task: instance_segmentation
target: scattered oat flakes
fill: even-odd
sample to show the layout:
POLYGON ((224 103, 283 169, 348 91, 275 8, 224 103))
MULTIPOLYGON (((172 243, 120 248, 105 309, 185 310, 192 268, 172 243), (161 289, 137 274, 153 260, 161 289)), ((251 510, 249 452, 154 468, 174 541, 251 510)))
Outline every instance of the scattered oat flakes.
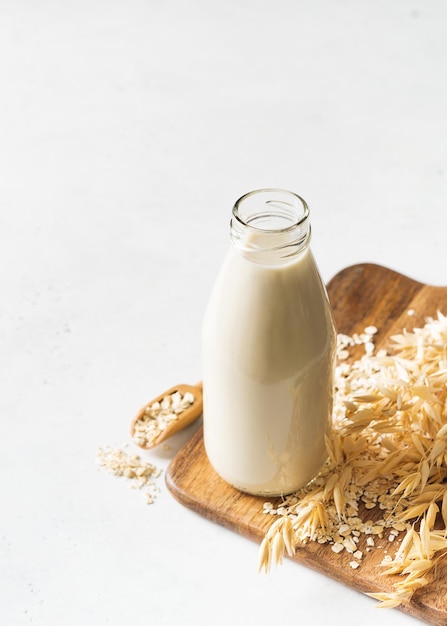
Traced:
POLYGON ((158 478, 161 474, 161 470, 150 463, 141 459, 140 455, 130 455, 125 450, 118 448, 107 447, 98 449, 97 458, 97 464, 101 467, 105 469, 114 476, 123 477, 129 480, 132 488, 137 488, 141 490, 145 493, 146 501, 149 504, 153 503, 159 491, 159 489, 154 479, 158 478))

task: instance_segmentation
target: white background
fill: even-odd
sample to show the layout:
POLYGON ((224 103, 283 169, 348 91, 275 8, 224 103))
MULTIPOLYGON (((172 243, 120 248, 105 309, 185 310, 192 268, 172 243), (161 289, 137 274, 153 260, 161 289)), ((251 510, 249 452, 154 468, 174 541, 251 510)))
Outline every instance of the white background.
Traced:
MULTIPOLYGON (((424 282, 447 286, 447 4, 441 0, 224 0, 77 0, 0 0, 0 622, 6 626, 153 625, 269 625, 286 621, 295 624, 409 626, 417 621, 395 610, 377 611, 374 600, 289 561, 266 576, 257 574, 258 546, 184 508, 173 499, 160 477, 160 494, 154 505, 146 506, 142 494, 95 466, 97 447, 130 443, 129 422, 141 405, 175 383, 200 381, 200 327, 206 300, 228 244, 228 226, 232 204, 244 192, 273 185, 298 192, 310 203, 314 254, 326 282, 344 266, 365 261, 380 263, 424 282)), ((193 429, 172 440, 169 449, 143 454, 163 470, 193 429)))

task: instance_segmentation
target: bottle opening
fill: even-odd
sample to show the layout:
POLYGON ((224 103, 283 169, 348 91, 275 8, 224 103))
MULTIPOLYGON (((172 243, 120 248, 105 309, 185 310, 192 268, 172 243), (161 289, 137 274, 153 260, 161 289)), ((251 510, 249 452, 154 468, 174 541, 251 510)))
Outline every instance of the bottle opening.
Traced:
POLYGON ((250 192, 241 197, 235 204, 233 208, 233 217, 243 225, 264 232, 276 232, 286 231, 300 226, 309 216, 309 210, 306 202, 295 193, 279 189, 265 189, 250 192))
POLYGON ((309 210, 306 202, 295 193, 279 189, 265 189, 250 192, 241 197, 234 205, 230 231, 232 244, 251 260, 260 263, 283 263, 295 256, 307 247, 310 237, 309 210))

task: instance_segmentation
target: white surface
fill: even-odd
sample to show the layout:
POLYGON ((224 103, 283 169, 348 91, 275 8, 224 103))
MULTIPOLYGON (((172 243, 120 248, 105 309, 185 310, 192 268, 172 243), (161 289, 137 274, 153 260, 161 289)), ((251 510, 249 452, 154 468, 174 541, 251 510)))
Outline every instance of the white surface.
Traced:
MULTIPOLYGON (((313 249, 325 281, 346 265, 372 260, 429 283, 447 284, 446 252, 447 5, 440 1, 331 0, 298 1, 228 0, 224 2, 140 0, 84 0, 77 2, 0 0, 0 261, 1 265, 0 348, 1 411, 0 432, 0 623, 7 625, 212 625, 273 624, 290 616, 290 622, 337 626, 417 623, 399 611, 377 611, 372 600, 290 561, 267 576, 257 574, 257 545, 179 506, 160 479, 161 496, 149 507, 140 493, 95 467, 97 447, 129 443, 128 423, 141 404, 173 384, 200 380, 200 325, 208 294, 228 243, 228 224, 232 203, 245 191, 266 186, 288 187, 306 197, 312 211, 313 249)), ((145 456, 164 469, 191 430, 171 442, 170 449, 145 456)))

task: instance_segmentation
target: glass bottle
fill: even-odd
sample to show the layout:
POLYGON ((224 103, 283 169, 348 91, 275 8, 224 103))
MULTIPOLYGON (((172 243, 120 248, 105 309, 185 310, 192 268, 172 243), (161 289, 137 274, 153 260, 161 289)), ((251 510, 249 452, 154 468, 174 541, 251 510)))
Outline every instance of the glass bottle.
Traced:
POLYGON ((251 192, 240 198, 233 207, 230 229, 231 245, 212 291, 204 317, 202 341, 205 449, 211 465, 224 480, 238 489, 254 495, 273 496, 288 494, 305 485, 317 475, 326 460, 325 435, 330 424, 332 407, 333 373, 336 336, 329 300, 309 246, 310 236, 309 210, 305 201, 294 193, 277 189, 265 189, 251 192))

